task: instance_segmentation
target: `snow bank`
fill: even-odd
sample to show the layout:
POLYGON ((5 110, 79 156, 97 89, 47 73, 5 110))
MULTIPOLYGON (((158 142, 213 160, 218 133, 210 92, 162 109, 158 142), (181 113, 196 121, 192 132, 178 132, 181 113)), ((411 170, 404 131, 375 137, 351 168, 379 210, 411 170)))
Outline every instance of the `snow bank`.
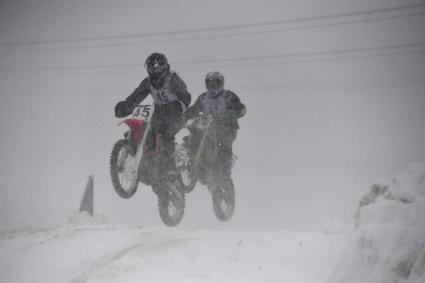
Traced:
POLYGON ((344 251, 341 259, 335 268, 329 280, 330 283, 356 282, 369 283, 425 283, 425 164, 410 164, 408 169, 398 174, 389 181, 374 184, 369 192, 361 199, 358 210, 355 215, 356 228, 349 237, 347 246, 344 251))
POLYGON ((88 212, 84 211, 81 211, 83 212, 72 214, 68 219, 68 224, 71 225, 83 225, 81 226, 90 225, 97 225, 108 224, 111 222, 110 221, 107 216, 95 213, 92 217, 88 212))

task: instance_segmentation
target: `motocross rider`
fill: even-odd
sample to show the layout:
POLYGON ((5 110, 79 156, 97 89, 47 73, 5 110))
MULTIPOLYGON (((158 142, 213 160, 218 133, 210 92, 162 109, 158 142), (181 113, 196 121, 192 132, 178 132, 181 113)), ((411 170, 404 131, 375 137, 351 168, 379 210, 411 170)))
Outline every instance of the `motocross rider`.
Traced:
MULTIPOLYGON (((182 125, 184 112, 191 102, 191 95, 188 91, 185 82, 175 72, 171 71, 166 56, 160 53, 152 53, 145 61, 148 77, 144 78, 138 87, 123 101, 118 102, 115 108, 115 116, 118 118, 124 117, 131 114, 136 106, 138 106, 150 93, 154 101, 155 109, 152 118, 152 129, 156 130, 160 136, 160 145, 161 176, 166 178, 175 179, 175 164, 172 160, 174 149, 175 134, 179 131, 182 125)), ((146 141, 148 148, 155 149, 155 131, 151 131, 146 141)))
POLYGON ((201 94, 193 105, 188 110, 184 116, 188 119, 192 118, 202 113, 207 116, 211 115, 217 130, 217 138, 219 146, 217 157, 219 161, 218 164, 222 170, 225 178, 231 178, 232 160, 232 145, 236 138, 239 127, 238 119, 242 117, 246 114, 246 108, 244 104, 242 104, 238 96, 232 91, 224 89, 224 84, 225 80, 223 75, 218 71, 214 71, 207 74, 205 78, 205 83, 207 91, 201 94))

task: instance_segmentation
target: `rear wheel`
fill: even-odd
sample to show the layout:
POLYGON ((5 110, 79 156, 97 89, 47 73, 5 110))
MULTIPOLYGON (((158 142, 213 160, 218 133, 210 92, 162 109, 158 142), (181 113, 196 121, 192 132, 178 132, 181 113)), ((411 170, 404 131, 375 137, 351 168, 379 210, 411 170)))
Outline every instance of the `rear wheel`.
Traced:
POLYGON ((225 181, 220 185, 210 185, 209 188, 212 194, 213 208, 215 214, 217 218, 221 221, 225 221, 229 220, 232 216, 234 212, 235 204, 235 192, 233 183, 230 179, 225 181))
POLYGON ((130 140, 122 139, 115 143, 111 153, 110 164, 110 172, 112 183, 118 195, 123 198, 127 199, 133 196, 136 191, 138 186, 136 162, 135 158, 136 152, 136 147, 130 140))
POLYGON ((175 226, 179 224, 183 217, 185 205, 185 198, 184 193, 180 192, 177 187, 173 184, 167 184, 160 188, 154 188, 154 191, 156 191, 158 196, 158 204, 159 212, 161 219, 165 225, 170 226, 175 226))

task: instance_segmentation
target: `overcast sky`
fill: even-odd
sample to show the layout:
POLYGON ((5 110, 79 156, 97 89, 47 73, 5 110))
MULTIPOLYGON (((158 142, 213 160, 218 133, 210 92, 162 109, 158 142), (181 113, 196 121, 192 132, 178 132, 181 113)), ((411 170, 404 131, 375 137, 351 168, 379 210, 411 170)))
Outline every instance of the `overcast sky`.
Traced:
POLYGON ((4 0, 0 2, 0 131, 2 135, 0 153, 0 225, 52 225, 62 223, 78 207, 88 174, 95 174, 95 210, 118 222, 160 225, 154 193, 142 184, 133 199, 121 200, 114 192, 109 177, 109 155, 115 141, 122 137, 124 129, 117 126, 113 111, 115 104, 129 95, 146 75, 142 63, 151 52, 160 51, 167 55, 172 66, 186 82, 194 100, 204 89, 203 81, 206 73, 218 69, 226 76, 226 87, 237 93, 248 109, 247 116, 240 120, 241 127, 234 148, 239 158, 234 170, 237 198, 236 214, 229 224, 215 221, 207 189, 199 185, 187 198, 187 208, 182 227, 229 227, 233 228, 310 229, 338 217, 350 222, 360 198, 375 180, 386 179, 412 162, 425 161, 425 1, 366 0, 356 1, 309 0, 295 1, 206 1, 185 0, 161 1, 111 1, 89 0, 58 1, 38 0, 34 1, 4 0))

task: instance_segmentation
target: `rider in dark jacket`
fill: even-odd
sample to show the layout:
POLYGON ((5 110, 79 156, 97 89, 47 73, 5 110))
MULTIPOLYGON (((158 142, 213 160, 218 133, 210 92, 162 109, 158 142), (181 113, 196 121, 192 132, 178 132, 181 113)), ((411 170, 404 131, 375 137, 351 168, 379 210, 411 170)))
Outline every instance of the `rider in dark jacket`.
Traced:
MULTIPOLYGON (((189 105, 191 101, 191 97, 184 82, 175 72, 171 71, 166 56, 160 53, 153 53, 145 60, 145 67, 147 68, 148 76, 140 84, 125 100, 118 103, 115 108, 115 116, 119 118, 124 117, 131 114, 136 106, 140 104, 149 94, 153 97, 155 108, 152 118, 152 128, 156 130, 160 136, 161 143, 160 150, 161 160, 163 171, 172 175, 174 171, 174 164, 171 160, 174 153, 174 148, 175 134, 181 129, 183 118, 183 112, 189 105)), ((155 131, 152 131, 148 137, 147 144, 151 149, 155 147, 155 131)))
POLYGON ((232 145, 236 138, 239 127, 238 119, 242 117, 246 114, 246 108, 244 104, 242 104, 238 96, 232 91, 224 89, 224 76, 218 71, 207 73, 205 80, 207 91, 201 94, 196 101, 193 106, 190 107, 185 115, 187 119, 198 115, 202 112, 205 115, 212 115, 217 131, 217 138, 220 145, 218 153, 219 162, 223 170, 224 176, 230 178, 231 174, 233 152, 232 151, 232 145))

